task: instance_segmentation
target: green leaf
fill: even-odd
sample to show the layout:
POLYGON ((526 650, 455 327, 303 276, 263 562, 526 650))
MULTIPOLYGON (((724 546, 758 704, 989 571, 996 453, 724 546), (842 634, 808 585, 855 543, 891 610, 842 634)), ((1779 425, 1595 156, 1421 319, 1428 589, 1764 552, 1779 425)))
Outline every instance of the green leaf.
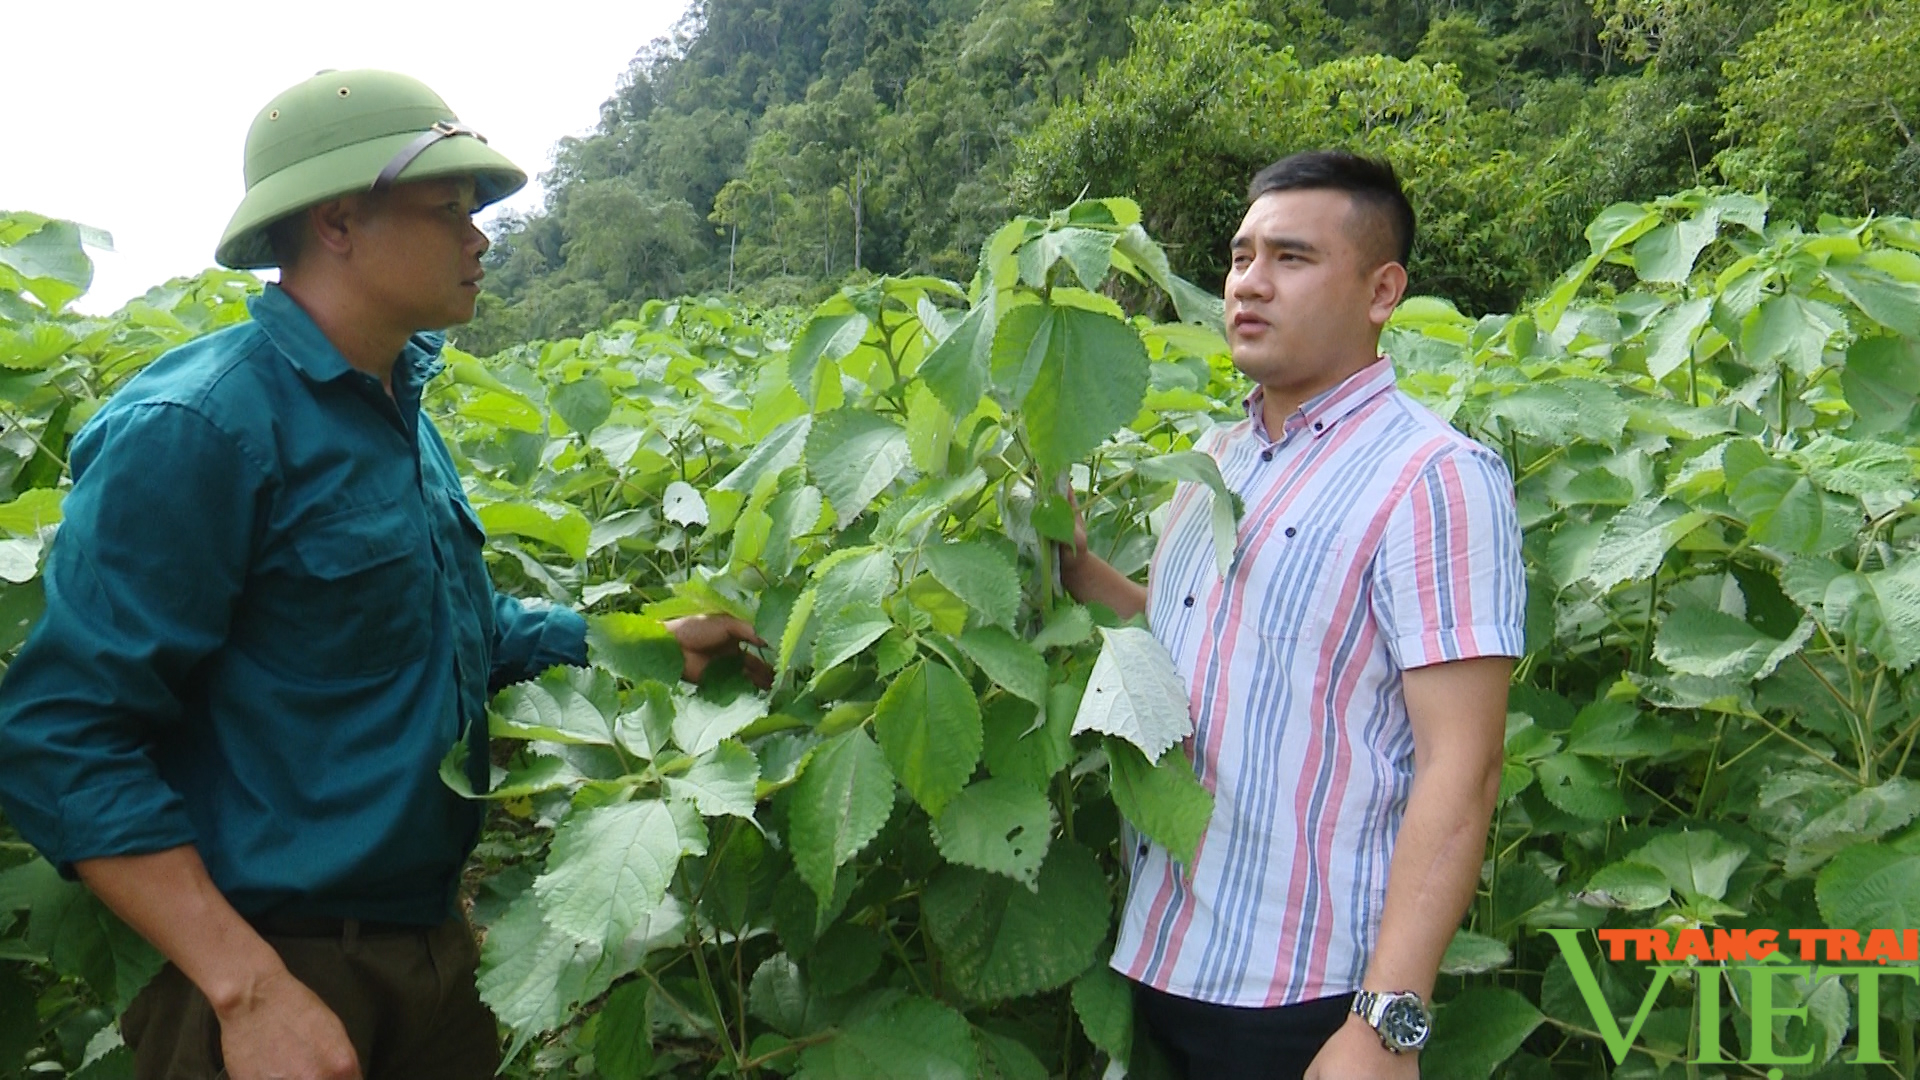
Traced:
POLYGON ((35 536, 41 529, 58 524, 63 520, 62 507, 66 493, 65 489, 37 488, 25 492, 15 499, 0 506, 0 529, 17 536, 35 536))
POLYGON ((729 739, 695 760, 684 776, 671 776, 666 779, 667 790, 675 797, 690 801, 703 816, 730 815, 750 819, 754 817, 756 786, 760 777, 759 759, 743 743, 729 739))
POLYGON ((882 754, 864 728, 856 728, 822 744, 813 753, 792 789, 788 837, 796 869, 825 905, 833 895, 837 869, 867 845, 884 826, 893 809, 894 779, 882 754))
POLYGON ((484 426, 537 435, 544 434, 545 418, 537 407, 521 394, 495 391, 484 391, 457 405, 454 410, 459 416, 484 426))
POLYGON ((952 799, 931 826, 938 850, 950 862, 1005 875, 1033 888, 1050 843, 1055 814, 1047 796, 1016 780, 991 778, 970 785, 952 799))
MULTIPOLYGON (((1043 718, 1033 705, 1010 696, 1002 695, 990 699, 983 711, 984 742, 983 757, 991 773, 997 777, 1016 779, 1038 791, 1046 791, 1054 775, 1073 762, 1074 752, 1070 731, 1073 704, 1063 697, 1061 707, 1048 707, 1043 718)), ((1064 695, 1073 693, 1074 687, 1064 684, 1049 690, 1064 695)))
POLYGON ((1672 730, 1644 715, 1633 702, 1601 699, 1581 710, 1568 733, 1566 749, 1573 753, 1617 760, 1657 755, 1672 749, 1674 742, 1672 730))
POLYGON ((933 544, 924 549, 922 554, 933 577, 991 623, 1011 629, 1017 615, 1021 591, 1018 574, 1013 566, 999 550, 987 544, 975 542, 933 544))
POLYGON ((1062 470, 1086 457, 1116 430, 1132 421, 1139 411, 1149 383, 1150 361, 1138 336, 1128 324, 1102 313, 1064 306, 1047 308, 1033 342, 1042 349, 1028 389, 1016 398, 1030 438, 1029 446, 1036 462, 1045 469, 1062 470))
POLYGON ((586 640, 592 661, 631 683, 654 681, 670 685, 677 682, 683 673, 685 657, 674 633, 659 621, 629 612, 590 616, 586 640))
POLYGON ((515 502, 496 502, 477 506, 477 513, 484 529, 490 534, 512 534, 540 541, 559 549, 576 562, 585 559, 592 526, 579 511, 569 506, 555 506, 550 508, 515 502))
POLYGON ((1151 764, 1133 745, 1109 738, 1105 743, 1111 767, 1111 785, 1114 802, 1121 814, 1140 832, 1167 850, 1178 863, 1190 865, 1215 807, 1212 795, 1198 780, 1184 752, 1176 749, 1165 754, 1157 765, 1151 764))
POLYGON ((1063 544, 1072 544, 1075 538, 1075 521, 1073 507, 1065 497, 1058 495, 1049 495, 1034 502, 1029 520, 1041 537, 1063 544))
POLYGON ((549 394, 548 402, 550 407, 571 429, 585 436, 607 421, 613 410, 613 396, 605 381, 594 375, 588 375, 578 380, 558 387, 549 394))
POLYGON ((1863 262, 1850 264, 1830 263, 1824 270, 1825 280, 1870 318, 1894 333, 1908 339, 1920 338, 1920 285, 1898 279, 1863 262))
POLYGON ((1166 750, 1192 733, 1187 689, 1168 651, 1149 631, 1136 627, 1102 628, 1103 648, 1096 661, 1073 725, 1073 733, 1092 730, 1124 739, 1140 749, 1149 761, 1157 761, 1166 750))
POLYGON ((1633 260, 1637 275, 1643 281, 1660 283, 1679 284, 1686 281, 1700 252, 1717 235, 1718 213, 1705 212, 1676 223, 1660 225, 1643 235, 1633 247, 1633 260))
POLYGON ((982 1065, 981 1080, 1049 1080, 1049 1071, 1025 1044, 1013 1037, 975 1028, 974 1032, 982 1065))
POLYGON ((1868 843, 1846 848, 1831 860, 1816 879, 1816 899, 1826 926, 1864 931, 1883 928, 1906 928, 1920 926, 1920 855, 1892 845, 1868 843))
POLYGON ((990 372, 990 360, 997 324, 993 302, 989 299, 974 307, 922 363, 919 373, 929 388, 952 417, 963 418, 972 413, 985 390, 990 372))
POLYGON ((1030 643, 1035 649, 1044 652, 1051 648, 1076 646, 1094 634, 1095 628, 1090 612, 1082 605, 1070 605, 1055 610, 1048 618, 1045 625, 1033 638, 1030 643))
POLYGON ((868 329, 867 315, 848 311, 831 314, 817 314, 810 319, 793 345, 788 362, 789 376, 795 388, 810 406, 815 402, 815 370, 822 359, 839 360, 853 352, 861 343, 868 329))
POLYGON ((1130 1060, 1133 1035, 1132 985, 1106 965, 1096 963, 1074 982, 1071 993, 1071 1004, 1090 1042, 1113 1060, 1125 1064, 1130 1060))
POLYGON ((1054 843, 1039 873, 1037 891, 1031 891, 1009 878, 961 866, 946 866, 929 881, 922 894, 923 926, 940 949, 949 981, 972 1001, 994 1002, 1059 988, 1087 969, 1106 934, 1111 913, 1105 878, 1095 857, 1082 846, 1064 839, 1054 843))
POLYGON ((1631 411, 1612 388, 1592 380, 1566 379, 1556 382, 1528 384, 1497 400, 1489 409, 1489 415, 1504 420, 1520 433, 1539 439, 1551 445, 1571 443, 1582 440, 1610 444, 1617 440, 1631 418, 1631 411))
POLYGON ((1671 899, 1671 887, 1665 872, 1647 864, 1630 861, 1624 861, 1611 864, 1594 873, 1589 879, 1579 898, 1587 904, 1621 910, 1635 911, 1652 910, 1665 904, 1671 899))
POLYGON ((1790 293, 1768 298, 1744 320, 1740 341, 1745 364, 1757 368, 1781 362, 1803 377, 1809 377, 1823 366, 1826 343, 1835 332, 1845 328, 1844 318, 1829 306, 1790 293))
POLYGON ((668 521, 683 527, 704 526, 711 520, 708 507, 697 489, 687 482, 676 480, 669 484, 662 495, 662 517, 668 521))
POLYGON ((1432 1039, 1421 1055, 1420 1076, 1426 1080, 1487 1080, 1498 1065, 1511 1057, 1546 1017, 1522 993, 1502 987, 1473 987, 1436 1009, 1432 1039))
POLYGON ((38 877, 31 902, 26 942, 34 951, 48 958, 54 970, 64 976, 83 980, 97 997, 119 1013, 163 966, 166 960, 83 886, 48 875, 38 877))
POLYGON ((838 922, 823 933, 808 954, 807 969, 813 990, 819 995, 832 998, 848 994, 863 987, 879 969, 885 946, 879 933, 870 927, 850 922, 838 922))
POLYGON ((642 1080, 651 1075, 654 1061, 650 1023, 647 1013, 648 983, 636 980, 624 984, 612 992, 598 1014, 597 1034, 594 1044, 595 1072, 605 1080, 642 1080))
POLYGON ((1920 815, 1920 784, 1903 777, 1895 777, 1881 784, 1855 791, 1838 805, 1805 823, 1792 834, 1785 864, 1786 874, 1797 877, 1813 870, 1834 854, 1854 844, 1872 841, 1904 827, 1920 815))
POLYGON ((1110 268, 1116 237, 1115 233, 1081 228, 1062 228, 1045 233, 1024 245, 1017 254, 1021 281, 1036 289, 1046 287, 1048 270, 1064 257, 1085 289, 1098 290, 1104 282, 1110 268))
POLYGON ((892 682, 875 707, 874 728, 894 774, 920 805, 936 817, 969 780, 982 751, 983 734, 977 701, 966 681, 944 664, 923 661, 912 666, 892 682))
POLYGON ((748 1005, 751 1014, 782 1034, 795 1038, 803 1033, 806 1023, 808 992, 800 967, 783 951, 768 958, 755 970, 750 983, 748 1005))
POLYGON ((1876 600, 1881 631, 1867 643, 1876 656, 1896 670, 1904 672, 1920 660, 1920 559, 1909 557, 1901 560, 1890 569, 1851 576, 1864 582, 1876 600))
POLYGON ((1440 972, 1447 975, 1464 975, 1481 974, 1502 969, 1512 961, 1512 951, 1506 942, 1464 929, 1459 929, 1454 934, 1441 960, 1440 972))
POLYGON ((1700 329, 1707 323, 1713 304, 1711 297, 1698 297, 1669 308, 1654 319, 1647 333, 1647 369, 1654 379, 1659 380, 1685 364, 1692 354, 1693 342, 1700 329))
POLYGON ((1037 705, 1045 705, 1048 683, 1048 674, 1045 660, 1030 645, 996 626, 985 626, 966 631, 956 640, 960 650, 983 670, 992 681, 1019 697, 1037 705))
POLYGON ((1688 830, 1657 837, 1626 857, 1627 861, 1651 867, 1660 871, 1672 889, 1691 901, 1724 899, 1730 875, 1750 856, 1748 851, 1713 832, 1688 830))
POLYGON ((842 1027, 837 1037, 803 1051, 795 1080, 974 1080, 979 1071, 979 1057, 968 1022, 950 1007, 923 998, 907 997, 842 1027))
POLYGON ((36 991, 13 965, 0 965, 0 1061, 19 1062, 40 1040, 43 1030, 38 1013, 36 991))
POLYGON ((81 228, 72 222, 48 220, 33 232, 0 247, 0 264, 18 273, 28 289, 50 309, 57 312, 88 289, 93 279, 93 263, 84 251, 81 228))
POLYGON ((494 701, 490 731, 493 735, 526 739, 540 739, 572 745, 612 745, 614 741, 613 725, 597 704, 562 672, 551 672, 536 682, 516 684, 505 688, 494 701))
POLYGON ((837 527, 844 530, 883 491, 911 466, 911 451, 906 430, 880 414, 852 409, 839 409, 817 418, 805 445, 808 471, 836 513, 837 527))
POLYGON ((612 726, 614 737, 621 746, 644 761, 653 761, 667 749, 672 737, 672 727, 675 715, 672 692, 663 684, 656 681, 637 684, 630 698, 630 707, 616 716, 612 726))
POLYGON ((860 654, 894 626, 880 608, 851 604, 823 620, 814 643, 814 662, 817 684, 820 676, 860 654))
POLYGON ((1841 374, 1841 383, 1844 395, 1855 416, 1849 435, 1863 437, 1905 431, 1911 426, 1916 405, 1920 405, 1920 341, 1894 337, 1862 337, 1848 349, 1846 365, 1841 374))
POLYGON ((1613 204, 1602 210, 1587 227, 1584 234, 1589 243, 1593 255, 1601 256, 1637 239, 1660 223, 1660 212, 1642 204, 1621 202, 1613 204))
POLYGON ((782 423, 756 444, 745 460, 714 486, 720 490, 735 491, 751 496, 763 478, 776 475, 801 462, 814 420, 810 413, 782 423))
POLYGON ((1671 670, 1681 674, 1712 678, 1731 676, 1746 679, 1757 677, 1784 643, 1759 631, 1744 620, 1717 610, 1690 604, 1676 609, 1663 620, 1654 642, 1654 657, 1671 670))
POLYGON ((547 869, 532 886, 551 925, 579 942, 614 947, 640 928, 661 904, 683 853, 699 853, 704 847, 705 829, 696 819, 679 819, 670 804, 657 800, 644 800, 582 810, 570 816, 555 830, 547 869))
POLYGON ((584 942, 547 924, 535 895, 529 891, 514 901, 486 931, 478 980, 480 995, 501 1022, 515 1033, 515 1045, 507 1056, 510 1060, 533 1035, 560 1027, 574 1015, 574 1007, 605 992, 614 981, 634 969, 649 950, 683 935, 686 917, 682 908, 671 898, 644 920, 642 925, 610 952, 599 941, 584 942))
POLYGON ((672 727, 675 743, 688 754, 697 757, 710 751, 755 721, 767 715, 769 707, 768 699, 749 693, 742 693, 725 702, 716 702, 700 694, 682 695, 675 700, 675 714, 672 727))
POLYGON ((1239 496, 1228 487, 1215 461, 1205 453, 1190 450, 1158 455, 1141 460, 1134 468, 1138 474, 1151 478, 1165 480, 1184 480, 1202 484, 1209 489, 1211 524, 1216 565, 1223 577, 1230 572, 1238 542, 1238 520, 1243 508, 1239 496))
POLYGON ((1535 770, 1542 792, 1553 805, 1561 810, 1587 820, 1601 821, 1626 814, 1626 804, 1618 789, 1613 775, 1591 759, 1563 752, 1547 758, 1535 764, 1535 770))
POLYGON ((1851 542, 1858 530, 1858 513, 1846 503, 1826 493, 1808 477, 1782 466, 1768 466, 1747 473, 1732 486, 1731 497, 1737 509, 1748 518, 1750 534, 1754 542, 1794 554, 1821 554, 1851 542))
POLYGON ((1656 573, 1671 547, 1711 518, 1707 513, 1687 510, 1679 504, 1662 500, 1642 500, 1627 507, 1611 519, 1593 550, 1585 576, 1598 590, 1607 591, 1625 582, 1644 580, 1656 573))

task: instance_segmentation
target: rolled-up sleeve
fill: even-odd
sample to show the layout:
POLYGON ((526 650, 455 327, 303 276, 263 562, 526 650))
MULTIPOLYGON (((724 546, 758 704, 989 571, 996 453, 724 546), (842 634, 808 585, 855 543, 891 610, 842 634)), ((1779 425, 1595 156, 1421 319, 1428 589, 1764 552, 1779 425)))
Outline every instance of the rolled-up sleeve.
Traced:
POLYGON ((178 404, 144 403, 104 413, 75 440, 71 461, 74 483, 43 573, 46 611, 0 683, 0 806, 24 836, 68 875, 79 859, 154 852, 195 841, 179 794, 160 777, 152 755, 155 740, 179 721, 195 667, 224 643, 248 565, 250 547, 266 488, 266 470, 239 442, 193 409, 178 404))
POLYGON ((588 661, 585 637, 588 624, 583 616, 567 608, 526 602, 497 593, 494 597, 494 636, 489 691, 537 676, 554 665, 584 666, 588 661))
POLYGON ((1512 482, 1502 459, 1488 451, 1453 447, 1429 463, 1391 514, 1372 570, 1371 603, 1393 659, 1401 670, 1484 656, 1523 656, 1526 586, 1512 482))

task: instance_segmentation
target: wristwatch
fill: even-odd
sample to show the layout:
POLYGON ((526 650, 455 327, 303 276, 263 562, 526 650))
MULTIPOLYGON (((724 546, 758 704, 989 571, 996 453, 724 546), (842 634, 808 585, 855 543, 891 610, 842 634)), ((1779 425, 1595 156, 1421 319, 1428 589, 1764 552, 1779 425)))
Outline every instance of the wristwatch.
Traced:
POLYGON ((1387 1051, 1396 1054, 1419 1050, 1425 1045, 1431 1032, 1432 1014, 1418 994, 1408 991, 1382 993, 1362 990, 1355 995, 1351 1011, 1373 1027, 1387 1051))

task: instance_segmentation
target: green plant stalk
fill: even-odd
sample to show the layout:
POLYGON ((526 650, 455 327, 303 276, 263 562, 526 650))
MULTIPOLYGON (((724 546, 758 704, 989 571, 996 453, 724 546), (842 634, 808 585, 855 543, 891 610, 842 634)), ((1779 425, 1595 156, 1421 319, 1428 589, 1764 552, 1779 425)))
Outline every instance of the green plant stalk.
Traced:
MULTIPOLYGON (((690 951, 696 971, 696 975, 707 1001, 720 1038, 737 1072, 742 1069, 743 1051, 735 1045, 733 1034, 729 1029, 718 993, 705 961, 704 952, 697 928, 691 928, 690 933, 690 951)), ((745 1033, 743 1029, 740 1035, 743 1040, 745 1033)))

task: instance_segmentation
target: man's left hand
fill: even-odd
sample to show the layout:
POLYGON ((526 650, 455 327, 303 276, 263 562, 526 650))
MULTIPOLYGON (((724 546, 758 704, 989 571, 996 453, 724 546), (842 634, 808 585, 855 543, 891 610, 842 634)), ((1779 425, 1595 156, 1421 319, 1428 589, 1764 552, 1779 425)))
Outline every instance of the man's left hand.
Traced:
POLYGON ((1357 1016, 1350 1016, 1315 1056, 1304 1075, 1305 1080, 1419 1080, 1418 1053, 1393 1054, 1385 1049, 1374 1029, 1357 1016))
POLYGON ((725 657, 740 655, 747 677, 763 690, 772 686, 773 670, 760 657, 742 650, 744 643, 763 647, 767 643, 743 620, 728 615, 706 614, 669 620, 665 624, 678 640, 685 658, 683 677, 689 682, 699 682, 710 664, 725 657))

